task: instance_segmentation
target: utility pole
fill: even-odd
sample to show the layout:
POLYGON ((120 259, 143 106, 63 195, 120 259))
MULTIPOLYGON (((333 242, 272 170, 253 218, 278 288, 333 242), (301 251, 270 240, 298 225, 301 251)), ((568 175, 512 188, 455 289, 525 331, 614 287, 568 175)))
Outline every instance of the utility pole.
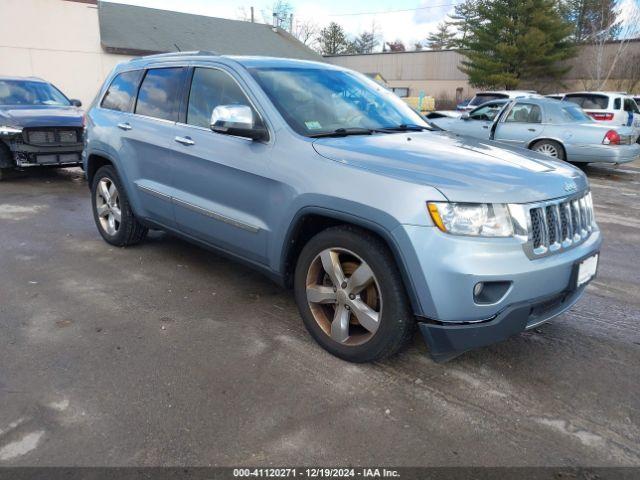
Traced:
POLYGON ((254 14, 254 7, 252 6, 250 7, 251 23, 255 23, 254 14))

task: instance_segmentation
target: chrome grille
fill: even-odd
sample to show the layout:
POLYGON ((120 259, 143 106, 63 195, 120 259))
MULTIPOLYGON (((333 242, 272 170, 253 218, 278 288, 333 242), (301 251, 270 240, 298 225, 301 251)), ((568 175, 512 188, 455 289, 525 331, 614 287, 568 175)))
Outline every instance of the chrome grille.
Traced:
POLYGON ((530 206, 528 210, 528 244, 531 249, 531 256, 537 257, 567 249, 585 240, 596 227, 591 194, 588 193, 582 196, 551 201, 530 206))

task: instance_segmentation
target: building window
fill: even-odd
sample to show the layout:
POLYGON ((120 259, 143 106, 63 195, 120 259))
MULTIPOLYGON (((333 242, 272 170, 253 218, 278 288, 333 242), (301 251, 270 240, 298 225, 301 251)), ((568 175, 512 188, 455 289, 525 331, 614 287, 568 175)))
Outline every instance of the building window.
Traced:
POLYGON ((398 97, 403 98, 409 97, 409 88, 407 87, 392 87, 392 90, 398 97))

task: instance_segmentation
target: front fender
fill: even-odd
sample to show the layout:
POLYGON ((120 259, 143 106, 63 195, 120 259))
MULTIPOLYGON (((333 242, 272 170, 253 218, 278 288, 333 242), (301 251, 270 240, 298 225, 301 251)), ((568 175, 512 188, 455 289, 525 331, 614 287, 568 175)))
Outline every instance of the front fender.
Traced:
POLYGON ((379 235, 388 246, 395 259, 402 277, 404 285, 415 315, 424 316, 429 316, 436 310, 423 275, 412 274, 413 269, 420 264, 410 239, 395 218, 384 212, 365 205, 350 201, 331 199, 331 207, 322 205, 320 198, 316 198, 316 203, 299 209, 293 216, 281 242, 275 240, 274 244, 283 246, 277 254, 278 262, 278 269, 283 275, 287 268, 286 264, 289 251, 293 246, 293 239, 303 218, 310 215, 316 215, 364 228, 379 235))

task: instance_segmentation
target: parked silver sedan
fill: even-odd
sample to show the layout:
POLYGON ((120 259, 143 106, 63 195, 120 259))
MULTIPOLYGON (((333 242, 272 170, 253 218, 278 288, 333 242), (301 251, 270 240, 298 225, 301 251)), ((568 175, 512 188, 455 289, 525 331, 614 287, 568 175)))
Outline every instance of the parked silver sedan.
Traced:
POLYGON ((515 146, 527 148, 543 154, 576 163, 627 163, 640 158, 640 146, 637 132, 629 127, 617 127, 604 125, 593 120, 578 106, 572 103, 539 97, 510 100, 497 100, 485 103, 477 108, 456 118, 434 112, 427 117, 431 122, 444 130, 463 135, 506 143, 515 146))

